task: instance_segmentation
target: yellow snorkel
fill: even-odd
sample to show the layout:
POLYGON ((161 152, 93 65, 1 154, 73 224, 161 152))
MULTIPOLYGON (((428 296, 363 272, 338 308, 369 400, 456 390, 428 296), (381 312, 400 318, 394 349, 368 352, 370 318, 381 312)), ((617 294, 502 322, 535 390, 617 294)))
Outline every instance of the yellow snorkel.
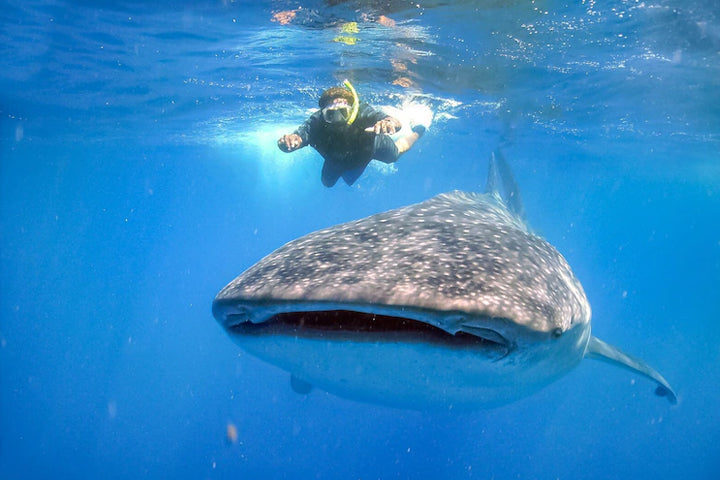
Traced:
POLYGON ((349 89, 353 96, 353 104, 350 115, 347 121, 347 124, 350 125, 354 122, 357 116, 359 107, 359 99, 356 91, 352 85, 346 78, 343 83, 344 86, 349 89))

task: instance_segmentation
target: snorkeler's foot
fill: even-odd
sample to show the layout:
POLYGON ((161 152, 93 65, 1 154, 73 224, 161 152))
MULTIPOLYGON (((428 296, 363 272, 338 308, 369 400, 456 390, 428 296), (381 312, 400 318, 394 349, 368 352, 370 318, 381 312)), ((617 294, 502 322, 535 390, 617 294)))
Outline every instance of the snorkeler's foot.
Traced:
POLYGON ((433 114, 429 107, 420 104, 412 105, 411 111, 408 111, 410 118, 410 126, 411 130, 420 136, 424 135, 432 122, 433 114))
POLYGON ((416 125, 411 125, 411 129, 412 131, 420 136, 424 135, 427 129, 424 125, 420 124, 416 125))

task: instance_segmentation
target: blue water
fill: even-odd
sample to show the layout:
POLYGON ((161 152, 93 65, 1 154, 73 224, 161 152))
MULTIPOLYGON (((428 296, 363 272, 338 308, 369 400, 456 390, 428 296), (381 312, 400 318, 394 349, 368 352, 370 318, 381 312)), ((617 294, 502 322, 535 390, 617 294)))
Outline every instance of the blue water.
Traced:
POLYGON ((0 479, 57 478, 488 479, 720 478, 720 45, 720 11, 715 0, 593 1, 306 1, 155 2, 7 1, 0 8, 0 437, 0 479), (566 256, 592 302, 594 334, 646 360, 661 371, 680 395, 676 408, 652 394, 652 384, 636 375, 592 360, 537 394, 501 408, 473 413, 410 412, 352 402, 315 390, 305 397, 292 392, 287 374, 238 350, 212 317, 209 307, 218 289, 271 250, 309 231, 418 201, 451 189, 481 190, 490 153, 501 145, 521 186, 530 224, 566 256), (391 169, 372 165, 354 186, 322 187, 320 157, 308 148, 288 156, 277 149, 275 139, 301 122, 314 107, 321 91, 349 77, 365 100, 376 105, 397 105, 410 98, 431 105, 437 117, 427 134, 391 169), (271 18, 283 10, 296 12, 286 25, 271 18), (228 424, 238 429, 235 443, 227 439, 228 424))

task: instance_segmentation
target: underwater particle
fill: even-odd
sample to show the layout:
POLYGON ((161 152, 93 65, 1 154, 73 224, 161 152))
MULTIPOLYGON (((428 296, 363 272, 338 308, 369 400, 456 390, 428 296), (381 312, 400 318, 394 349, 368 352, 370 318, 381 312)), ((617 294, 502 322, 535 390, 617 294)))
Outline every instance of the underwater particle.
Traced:
POLYGON ((237 443, 238 437, 238 433, 237 428, 232 422, 228 422, 226 429, 226 442, 229 444, 233 444, 237 443))

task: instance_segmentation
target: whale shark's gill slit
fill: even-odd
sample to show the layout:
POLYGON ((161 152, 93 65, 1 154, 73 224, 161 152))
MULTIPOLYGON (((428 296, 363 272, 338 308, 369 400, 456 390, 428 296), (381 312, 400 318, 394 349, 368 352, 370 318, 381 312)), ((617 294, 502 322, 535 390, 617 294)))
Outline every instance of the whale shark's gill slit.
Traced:
POLYGON ((497 339, 503 339, 499 335, 489 338, 460 331, 453 334, 424 322, 405 317, 367 313, 347 310, 329 310, 327 311, 309 311, 280 313, 273 316, 266 321, 255 324, 248 322, 239 323, 230 328, 246 334, 278 334, 302 337, 345 337, 349 339, 365 341, 404 341, 413 340, 426 343, 441 344, 445 346, 459 348, 481 348, 487 350, 497 350, 498 354, 504 355, 509 347, 497 339))

